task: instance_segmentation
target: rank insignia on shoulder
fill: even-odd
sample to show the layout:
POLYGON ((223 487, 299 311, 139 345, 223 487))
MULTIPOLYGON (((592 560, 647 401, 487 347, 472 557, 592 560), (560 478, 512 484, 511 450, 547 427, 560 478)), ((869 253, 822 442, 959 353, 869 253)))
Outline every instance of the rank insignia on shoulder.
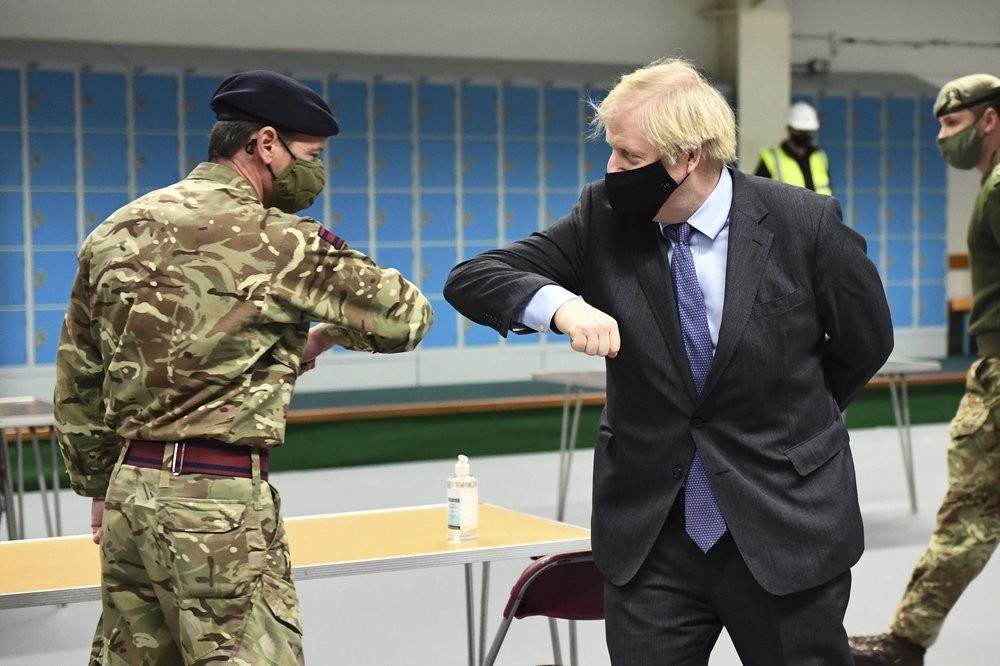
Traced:
POLYGON ((318 234, 321 238, 329 243, 339 250, 344 249, 346 242, 331 231, 319 224, 318 230, 318 234))

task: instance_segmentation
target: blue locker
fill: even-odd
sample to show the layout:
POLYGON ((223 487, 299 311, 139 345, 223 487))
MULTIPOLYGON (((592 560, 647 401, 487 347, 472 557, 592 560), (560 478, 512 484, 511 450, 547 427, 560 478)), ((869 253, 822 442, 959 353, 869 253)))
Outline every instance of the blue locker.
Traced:
POLYGON ((465 188, 495 188, 498 184, 497 161, 498 157, 496 140, 465 139, 462 144, 463 158, 463 183, 465 188))
POLYGON ((177 132, 179 127, 178 104, 178 80, 175 76, 155 75, 135 75, 133 79, 134 111, 134 122, 136 130, 161 130, 177 132))
POLYGON ((181 176, 179 162, 179 144, 177 135, 143 134, 136 133, 135 138, 135 173, 137 188, 140 193, 169 185, 178 181, 181 176))
POLYGON ((86 192, 84 196, 84 213, 85 235, 90 233, 94 228, 123 206, 130 202, 127 191, 119 192, 86 192))
POLYGON ((34 192, 31 196, 32 213, 31 220, 33 244, 37 247, 46 246, 77 246, 77 206, 75 193, 63 192, 34 192))
POLYGON ((539 196, 534 193, 505 193, 505 238, 508 243, 523 238, 540 229, 539 220, 539 196))
POLYGON ((24 244, 23 219, 23 195, 21 191, 13 192, 0 191, 0 246, 19 246, 24 244))
POLYGON ((908 283, 912 280, 914 274, 913 265, 914 261, 913 254, 913 239, 891 239, 887 241, 884 276, 889 281, 904 281, 908 283))
POLYGON ((326 159, 326 163, 329 170, 329 180, 331 188, 366 188, 368 184, 368 143, 366 139, 346 138, 336 136, 329 143, 326 159))
POLYGON ((903 237, 910 238, 914 235, 915 229, 913 210, 913 198, 911 193, 891 193, 887 195, 886 204, 886 231, 889 236, 899 238, 903 237))
MULTIPOLYGON (((0 250, 0 284, 5 286, 0 291, 0 306, 24 306, 26 302, 25 275, 25 255, 21 248, 14 250, 0 250)), ((0 329, 7 333, 9 329, 0 329)))
POLYGON ((890 145, 887 150, 886 161, 886 185, 890 190, 907 191, 912 191, 914 184, 914 151, 911 146, 897 145, 890 145))
POLYGON ((32 129, 43 128, 61 128, 68 129, 74 127, 74 85, 73 74, 66 72, 29 71, 27 76, 28 92, 28 124, 32 129))
POLYGON ((46 187, 75 187, 76 181, 75 136, 70 132, 30 132, 29 137, 29 144, 32 185, 46 187))
POLYGON ((936 145, 921 148, 919 152, 918 174, 920 190, 945 190, 947 185, 946 166, 936 145))
MULTIPOLYGON (((186 76, 183 83, 185 127, 188 132, 202 130, 206 137, 216 121, 215 115, 209 106, 211 98, 222 81, 223 77, 186 76)), ((199 157, 199 161, 205 158, 199 157)))
POLYGON ((912 145, 915 141, 915 100, 911 98, 889 98, 886 102, 886 135, 890 144, 898 143, 912 145))
POLYGON ((846 146, 840 145, 824 145, 823 149, 828 156, 831 185, 836 196, 842 196, 846 190, 848 181, 847 151, 846 146))
POLYGON ((128 146, 125 134, 107 134, 83 133, 83 174, 85 187, 128 187, 128 146))
POLYGON ((543 110, 544 124, 544 130, 546 137, 580 138, 581 133, 581 108, 582 104, 579 91, 575 89, 561 88, 546 88, 544 92, 544 106, 543 110))
POLYGON ((413 128, 411 107, 412 95, 412 88, 409 84, 397 83, 376 83, 373 87, 373 107, 374 127, 376 134, 410 134, 413 128))
POLYGON ((498 127, 497 118, 497 89, 491 86, 475 85, 466 85, 461 87, 461 133, 466 136, 475 135, 496 136, 498 127))
POLYGON ((940 124, 933 112, 933 108, 936 97, 922 98, 918 101, 917 118, 917 127, 919 143, 923 146, 927 146, 932 147, 936 146, 936 139, 940 129, 940 124))
POLYGON ((853 197, 852 217, 850 226, 867 238, 878 237, 881 231, 881 195, 877 193, 855 193, 853 197))
POLYGON ((579 198, 578 193, 548 193, 545 198, 545 211, 543 223, 546 227, 561 218, 569 214, 579 198))
POLYGON ((538 144, 536 140, 522 140, 518 139, 504 141, 504 185, 508 188, 537 188, 539 181, 539 155, 538 144))
POLYGON ((369 245, 369 203, 367 194, 342 193, 332 192, 330 196, 330 218, 325 223, 334 233, 344 239, 354 249, 358 249, 358 245, 369 245))
POLYGON ((946 195, 942 192, 920 192, 918 206, 918 223, 921 235, 944 235, 947 229, 946 208, 946 195))
POLYGON ((384 247, 380 246, 377 251, 377 261, 378 265, 384 268, 393 268, 400 272, 405 278, 411 280, 415 277, 413 248, 407 247, 384 247))
POLYGON ((0 127, 19 128, 21 120, 20 105, 20 73, 16 70, 0 68, 0 127))
POLYGON ((80 76, 82 121, 84 129, 126 129, 126 83, 124 74, 100 73, 85 73, 80 76))
POLYGON ((450 348, 458 345, 457 325, 458 313, 443 299, 430 299, 431 305, 434 311, 435 319, 433 324, 421 343, 421 348, 450 348))
POLYGON ((420 197, 420 211, 421 239, 425 241, 454 241, 457 237, 456 215, 457 211, 457 196, 453 193, 437 193, 421 192, 420 197))
POLYGON ((498 198, 497 193, 465 193, 463 197, 463 209, 464 213, 463 224, 463 236, 466 240, 497 246, 499 237, 498 198))
POLYGON ((942 239, 922 239, 919 243, 919 257, 918 264, 920 282, 937 281, 942 281, 946 279, 947 252, 946 241, 942 239))
POLYGON ((538 89, 526 87, 506 86, 502 89, 503 101, 503 121, 504 133, 506 137, 532 138, 537 136, 539 128, 538 118, 539 108, 538 109, 539 99, 538 89))
POLYGON ((876 146, 857 145, 853 146, 853 174, 852 181, 855 189, 870 190, 878 189, 882 186, 881 150, 876 146))
POLYGON ((33 254, 34 270, 33 282, 34 290, 34 301, 36 305, 56 305, 65 307, 68 302, 77 266, 77 254, 75 250, 34 250, 33 254))
POLYGON ((821 124, 817 137, 819 144, 825 148, 830 144, 841 144, 846 142, 848 137, 847 122, 848 118, 847 107, 847 98, 843 96, 821 96, 818 103, 817 110, 821 124))
POLYGON ((882 243, 877 237, 867 237, 866 235, 867 254, 875 266, 880 275, 885 281, 885 271, 881 257, 882 243))
POLYGON ((186 175, 200 163, 206 161, 208 157, 208 134, 199 132, 191 133, 186 134, 184 146, 185 153, 183 174, 186 175))
POLYGON ((27 322, 25 310, 0 312, 0 329, 3 333, 5 341, 0 347, 0 366, 12 366, 25 365, 27 361, 26 332, 27 322))
POLYGON ((855 142, 879 143, 881 139, 883 130, 882 119, 882 112, 883 102, 881 98, 865 96, 856 96, 853 101, 852 126, 852 135, 855 142))
POLYGON ((374 166, 375 182, 376 188, 409 188, 412 184, 412 145, 410 139, 390 139, 378 138, 375 140, 374 151, 375 161, 374 166))
POLYGON ((421 247, 421 272, 418 284, 423 293, 429 297, 442 294, 446 277, 451 270, 458 262, 456 245, 437 247, 421 247))
POLYGON ((35 311, 35 336, 34 343, 36 364, 51 364, 55 362, 55 358, 58 347, 63 321, 65 317, 65 309, 46 309, 35 311))
POLYGON ((457 182, 456 169, 456 142, 452 139, 422 139, 419 143, 419 167, 421 188, 454 188, 457 182))
POLYGON ((0 160, 0 186, 13 186, 18 187, 22 186, 21 154, 21 138, 19 132, 11 131, 0 131, 0 154, 8 156, 6 159, 0 160))
POLYGON ((418 88, 418 105, 419 131, 423 134, 454 135, 456 127, 455 89, 454 85, 436 84, 420 84, 418 88))
POLYGON ((580 161, 578 144, 575 140, 571 142, 563 141, 545 141, 545 185, 550 188, 566 188, 576 190, 580 187, 579 179, 580 161))
POLYGON ((587 139, 584 144, 584 178, 585 182, 589 182, 603 179, 606 173, 607 164, 610 157, 610 148, 603 140, 593 139, 587 139))
POLYGON ((471 347, 496 347, 500 345, 501 338, 495 330, 486 326, 476 324, 470 320, 463 318, 464 338, 465 345, 471 347))
POLYGON ((332 81, 328 87, 329 103, 340 127, 340 133, 337 138, 332 139, 334 144, 344 135, 364 134, 368 131, 368 116, 367 103, 368 87, 366 82, 358 81, 332 81))
POLYGON ((918 318, 918 326, 945 326, 947 321, 947 297, 944 283, 930 284, 921 284, 919 289, 918 318))
POLYGON ((886 288, 886 294, 890 309, 892 321, 894 328, 901 328, 910 327, 914 325, 913 310, 913 290, 912 286, 890 286, 886 288))
POLYGON ((378 248, 379 258, 383 250, 381 244, 387 242, 411 242, 413 237, 413 206, 410 194, 400 194, 376 193, 375 206, 375 243, 378 248))

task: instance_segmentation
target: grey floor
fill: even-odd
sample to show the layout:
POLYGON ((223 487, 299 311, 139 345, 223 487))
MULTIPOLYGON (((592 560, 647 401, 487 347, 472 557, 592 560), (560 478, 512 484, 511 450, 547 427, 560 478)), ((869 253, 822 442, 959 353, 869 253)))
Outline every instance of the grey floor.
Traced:
MULTIPOLYGON (((307 581, 298 584, 306 629, 307 664, 454 666, 466 664, 463 569, 451 567, 307 581)), ((946 483, 946 425, 932 425, 913 428, 919 512, 910 514, 896 430, 889 427, 852 432, 868 545, 867 551, 854 570, 853 593, 845 624, 850 633, 883 632, 913 566, 927 542, 946 483)), ((273 475, 272 481, 283 495, 285 516, 292 516, 442 502, 450 460, 273 475)), ((58 607, 0 610, 0 662, 5 666, 58 666, 84 663, 99 604, 94 602, 58 607)), ((937 645, 927 654, 929 666, 968 666, 1000 663, 1000 633, 998 629, 1000 569, 992 562, 964 595, 953 612, 937 645)), ((480 500, 544 516, 555 515, 556 453, 488 457, 472 461, 473 471, 480 479, 480 500)), ((499 665, 551 664, 546 622, 538 617, 515 621, 497 661, 499 665)), ((591 451, 579 451, 573 462, 566 520, 581 525, 588 525, 591 451)), ((488 635, 492 638, 510 585, 527 562, 510 561, 493 564, 488 635)), ((579 623, 581 666, 608 665, 601 622, 579 623)), ((66 494, 61 498, 66 533, 88 531, 88 501, 66 494)), ((741 663, 724 633, 713 653, 711 666, 731 666, 741 663)), ((42 536, 40 516, 35 515, 33 536, 42 536)), ((28 497, 26 511, 40 504, 35 497, 28 497)))

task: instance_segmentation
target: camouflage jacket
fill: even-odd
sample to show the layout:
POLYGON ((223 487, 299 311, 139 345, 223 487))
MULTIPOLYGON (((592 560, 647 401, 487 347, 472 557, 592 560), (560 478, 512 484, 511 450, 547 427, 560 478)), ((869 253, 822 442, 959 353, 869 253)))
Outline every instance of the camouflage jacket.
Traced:
POLYGON ((81 495, 103 497, 123 439, 170 441, 194 437, 209 437, 237 445, 270 448, 282 443, 288 406, 311 322, 324 322, 327 338, 350 349, 387 353, 413 350, 434 321, 430 304, 417 288, 393 269, 381 268, 313 220, 262 206, 248 182, 221 164, 202 163, 178 184, 147 194, 115 212, 85 239, 57 352, 54 400, 56 431, 74 490, 81 495))

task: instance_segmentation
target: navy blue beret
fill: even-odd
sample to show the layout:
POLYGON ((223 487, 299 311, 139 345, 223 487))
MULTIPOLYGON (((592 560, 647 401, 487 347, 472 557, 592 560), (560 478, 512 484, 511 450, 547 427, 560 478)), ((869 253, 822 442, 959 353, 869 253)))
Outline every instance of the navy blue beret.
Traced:
POLYGON ((254 70, 234 74, 223 80, 211 98, 210 107, 215 113, 218 120, 250 120, 315 137, 326 137, 336 135, 339 131, 339 126, 327 102, 313 90, 298 81, 276 72, 265 70, 254 70))

